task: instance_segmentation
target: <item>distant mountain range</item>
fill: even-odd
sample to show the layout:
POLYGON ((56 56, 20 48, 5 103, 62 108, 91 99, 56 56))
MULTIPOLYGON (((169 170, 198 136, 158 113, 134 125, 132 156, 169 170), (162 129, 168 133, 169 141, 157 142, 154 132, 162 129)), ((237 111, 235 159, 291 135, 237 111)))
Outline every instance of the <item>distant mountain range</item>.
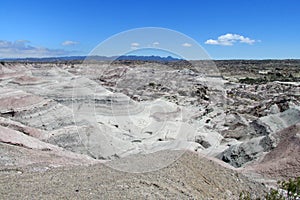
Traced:
POLYGON ((130 60, 149 61, 158 61, 163 62, 174 61, 178 61, 182 59, 175 58, 170 56, 166 57, 154 56, 145 56, 127 55, 125 56, 113 56, 109 57, 103 56, 75 56, 59 57, 55 57, 35 58, 6 58, 0 59, 0 61, 17 62, 54 62, 73 61, 82 61, 87 60, 104 61, 123 60, 130 60))
POLYGON ((126 56, 121 56, 115 59, 116 60, 133 60, 150 61, 178 61, 183 59, 181 59, 176 58, 169 56, 165 57, 155 56, 151 55, 153 56, 141 56, 130 55, 126 56))
MULTIPOLYGON (((81 62, 85 60, 96 61, 113 61, 117 60, 138 61, 151 61, 164 62, 177 61, 181 61, 184 59, 180 59, 169 56, 165 57, 157 56, 151 55, 153 56, 146 56, 128 55, 124 55, 122 56, 113 56, 109 57, 105 56, 74 56, 56 57, 34 58, 4 58, 0 59, 0 62, 46 62, 44 63, 51 62, 69 62, 73 61, 77 62, 81 62)), ((242 64, 246 63, 259 62, 261 63, 266 62, 282 62, 295 63, 299 64, 300 60, 300 59, 261 59, 263 60, 257 59, 231 59, 227 60, 213 60, 220 63, 225 62, 231 61, 231 63, 238 63, 242 64)))

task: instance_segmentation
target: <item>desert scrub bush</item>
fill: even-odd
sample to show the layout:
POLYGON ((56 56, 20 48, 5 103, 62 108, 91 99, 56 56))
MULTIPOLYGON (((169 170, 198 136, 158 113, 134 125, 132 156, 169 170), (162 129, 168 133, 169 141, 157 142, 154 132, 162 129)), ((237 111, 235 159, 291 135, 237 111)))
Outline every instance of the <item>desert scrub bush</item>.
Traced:
MULTIPOLYGON (((269 200, 300 200, 300 177, 294 179, 290 179, 287 181, 280 181, 278 182, 279 188, 277 189, 271 189, 269 193, 265 195, 266 196, 262 199, 269 200)), ((253 200, 252 196, 249 192, 244 191, 240 193, 239 199, 242 200, 253 200)), ((261 200, 260 198, 256 198, 256 200, 261 200)))
POLYGON ((244 192, 241 192, 239 196, 239 200, 263 200, 261 198, 257 197, 252 197, 255 195, 251 195, 250 192, 246 191, 242 191, 244 192))
POLYGON ((150 82, 148 85, 151 87, 155 87, 156 84, 154 82, 150 82))
POLYGON ((266 200, 285 200, 284 196, 279 190, 271 189, 270 191, 265 197, 266 200))
POLYGON ((242 191, 244 192, 241 192, 239 196, 239 200, 251 200, 252 199, 251 196, 250 192, 246 191, 242 191))
POLYGON ((287 181, 278 182, 280 186, 280 187, 283 191, 285 197, 289 200, 300 200, 300 177, 294 179, 290 179, 287 181))
POLYGON ((264 84, 268 82, 266 79, 262 78, 251 78, 247 77, 239 80, 239 83, 246 84, 252 84, 250 85, 257 84, 264 84))

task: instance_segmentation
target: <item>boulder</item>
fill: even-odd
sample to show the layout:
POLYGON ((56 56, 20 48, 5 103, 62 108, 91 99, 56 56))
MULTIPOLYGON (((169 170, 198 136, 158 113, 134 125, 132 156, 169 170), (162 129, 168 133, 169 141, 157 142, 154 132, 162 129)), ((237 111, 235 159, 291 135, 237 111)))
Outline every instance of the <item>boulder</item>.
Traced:
POLYGON ((244 165, 244 164, 254 160, 258 158, 262 155, 263 152, 268 151, 271 149, 271 141, 269 137, 265 136, 261 136, 261 137, 254 138, 246 142, 239 144, 234 145, 230 147, 216 157, 231 165, 235 167, 240 167, 244 165))

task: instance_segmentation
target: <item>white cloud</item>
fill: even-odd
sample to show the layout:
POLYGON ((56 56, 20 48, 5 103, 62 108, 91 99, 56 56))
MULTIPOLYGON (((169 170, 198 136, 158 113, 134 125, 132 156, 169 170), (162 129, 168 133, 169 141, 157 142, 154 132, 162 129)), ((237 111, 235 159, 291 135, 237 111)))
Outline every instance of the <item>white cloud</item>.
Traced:
POLYGON ((73 52, 62 50, 64 49, 51 49, 43 47, 37 47, 30 45, 30 41, 26 40, 19 40, 12 42, 10 41, 0 40, 0 57, 3 58, 15 58, 36 57, 41 57, 62 56, 67 55, 73 52))
POLYGON ((207 44, 214 45, 231 46, 235 43, 238 42, 243 43, 250 44, 250 45, 258 41, 251 39, 247 37, 241 36, 243 35, 235 34, 227 33, 227 34, 219 36, 217 40, 211 39, 208 40, 204 43, 207 44))
POLYGON ((136 42, 132 42, 134 43, 131 43, 131 49, 135 50, 139 48, 138 47, 140 46, 140 44, 136 42))
POLYGON ((135 42, 133 43, 131 43, 132 48, 133 47, 137 47, 141 45, 140 44, 135 42))
POLYGON ((209 44, 216 45, 220 43, 216 40, 210 39, 206 41, 205 44, 209 44))
POLYGON ((183 43, 182 46, 187 47, 191 47, 193 45, 189 43, 183 43))
POLYGON ((61 45, 66 46, 70 46, 78 44, 79 42, 68 40, 64 41, 61 45))
POLYGON ((158 42, 153 42, 153 46, 157 46, 161 43, 158 42))

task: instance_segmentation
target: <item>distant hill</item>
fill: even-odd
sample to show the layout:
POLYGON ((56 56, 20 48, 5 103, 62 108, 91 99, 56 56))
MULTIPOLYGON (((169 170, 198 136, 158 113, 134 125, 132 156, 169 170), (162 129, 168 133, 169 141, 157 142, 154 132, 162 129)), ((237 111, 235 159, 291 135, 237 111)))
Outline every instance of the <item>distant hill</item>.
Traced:
POLYGON ((141 56, 129 55, 127 56, 113 56, 109 57, 103 56, 75 56, 59 57, 55 57, 35 58, 6 58, 0 59, 0 61, 9 62, 56 62, 73 61, 77 61, 92 60, 99 61, 128 60, 150 61, 158 61, 162 62, 171 61, 177 61, 182 59, 175 58, 170 56, 166 57, 154 56, 155 55, 149 56, 141 56))
POLYGON ((115 59, 118 60, 132 60, 149 61, 178 61, 182 59, 175 58, 170 56, 165 57, 155 56, 151 55, 153 56, 141 56, 130 55, 126 56, 121 56, 115 59))
POLYGON ((82 61, 87 57, 85 56, 70 56, 66 57, 54 57, 36 58, 6 58, 0 59, 0 61, 15 62, 50 62, 67 61, 73 61, 75 60, 82 61))

